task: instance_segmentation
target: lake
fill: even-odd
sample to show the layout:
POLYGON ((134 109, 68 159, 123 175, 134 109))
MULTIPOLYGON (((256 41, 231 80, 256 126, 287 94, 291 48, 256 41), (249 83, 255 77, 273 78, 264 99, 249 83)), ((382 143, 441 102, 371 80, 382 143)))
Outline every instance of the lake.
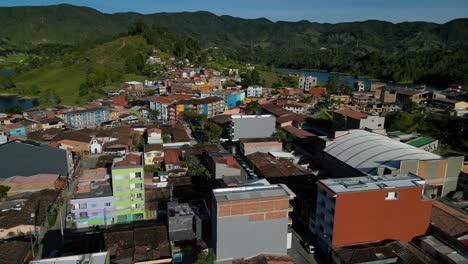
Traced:
MULTIPOLYGON (((299 70, 280 68, 279 70, 286 73, 296 74, 308 76, 313 76, 317 77, 319 83, 326 83, 329 77, 334 76, 338 77, 339 79, 348 83, 352 88, 356 81, 362 81, 365 85, 366 92, 370 90, 371 83, 376 82, 380 82, 382 81, 366 78, 355 78, 351 76, 343 74, 317 71, 307 70, 299 70)), ((381 82, 386 84, 386 86, 391 88, 398 87, 415 88, 419 88, 419 85, 406 85, 391 83, 381 82)), ((426 90, 438 90, 435 87, 427 86, 426 90)))
POLYGON ((16 96, 4 96, 0 95, 0 110, 10 107, 15 106, 21 106, 24 110, 30 109, 36 106, 37 106, 37 99, 21 99, 16 96))
POLYGON ((6 70, 0 70, 0 75, 10 75, 10 76, 14 74, 15 72, 16 71, 12 69, 8 69, 6 70))
MULTIPOLYGON (((10 107, 15 106, 20 106, 25 110, 33 108, 33 107, 37 106, 37 99, 21 99, 16 96, 13 95, 9 96, 4 96, 0 95, 0 110, 10 107)), ((6 70, 0 70, 0 75, 13 75, 16 71, 12 69, 8 69, 6 70)))

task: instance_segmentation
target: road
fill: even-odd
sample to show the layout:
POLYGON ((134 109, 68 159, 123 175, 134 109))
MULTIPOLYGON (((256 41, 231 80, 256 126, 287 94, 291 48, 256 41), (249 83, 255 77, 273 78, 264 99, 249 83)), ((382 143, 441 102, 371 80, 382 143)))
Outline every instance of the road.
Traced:
POLYGON ((299 264, 315 264, 318 262, 314 259, 314 255, 307 252, 301 243, 301 241, 296 232, 292 231, 292 242, 291 249, 288 250, 288 255, 293 259, 294 263, 299 264))

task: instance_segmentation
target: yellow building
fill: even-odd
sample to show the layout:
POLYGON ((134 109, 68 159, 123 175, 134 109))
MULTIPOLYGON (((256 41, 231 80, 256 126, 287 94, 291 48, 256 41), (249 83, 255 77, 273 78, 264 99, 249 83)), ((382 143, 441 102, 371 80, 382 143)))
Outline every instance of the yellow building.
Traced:
POLYGON ((455 107, 453 108, 458 109, 468 109, 468 102, 461 101, 456 103, 455 102, 455 107))

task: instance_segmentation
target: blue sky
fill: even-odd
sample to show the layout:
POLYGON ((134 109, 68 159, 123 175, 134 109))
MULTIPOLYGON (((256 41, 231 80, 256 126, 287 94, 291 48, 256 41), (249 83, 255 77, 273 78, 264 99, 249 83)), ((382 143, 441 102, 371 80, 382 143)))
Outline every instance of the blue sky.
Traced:
POLYGON ((315 22, 326 22, 333 23, 338 22, 361 21, 369 19, 376 19, 394 22, 413 21, 429 21, 439 23, 444 23, 456 18, 468 17, 468 0, 323 0, 319 1, 315 0, 0 0, 0 6, 43 5, 65 3, 91 7, 107 13, 123 12, 132 11, 142 13, 193 11, 205 10, 220 15, 229 15, 246 18, 252 18, 265 17, 274 21, 282 20, 289 21, 309 20, 315 22))

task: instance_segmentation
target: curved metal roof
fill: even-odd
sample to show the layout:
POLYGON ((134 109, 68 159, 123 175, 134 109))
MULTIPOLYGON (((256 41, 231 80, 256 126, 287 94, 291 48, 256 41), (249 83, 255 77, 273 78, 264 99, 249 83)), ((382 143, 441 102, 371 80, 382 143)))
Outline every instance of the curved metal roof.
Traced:
POLYGON ((440 159, 441 157, 437 155, 392 139, 382 135, 362 130, 350 130, 347 134, 337 137, 324 151, 353 167, 367 174, 376 174, 379 167, 387 167, 393 169, 399 168, 400 160, 425 160, 440 159))

